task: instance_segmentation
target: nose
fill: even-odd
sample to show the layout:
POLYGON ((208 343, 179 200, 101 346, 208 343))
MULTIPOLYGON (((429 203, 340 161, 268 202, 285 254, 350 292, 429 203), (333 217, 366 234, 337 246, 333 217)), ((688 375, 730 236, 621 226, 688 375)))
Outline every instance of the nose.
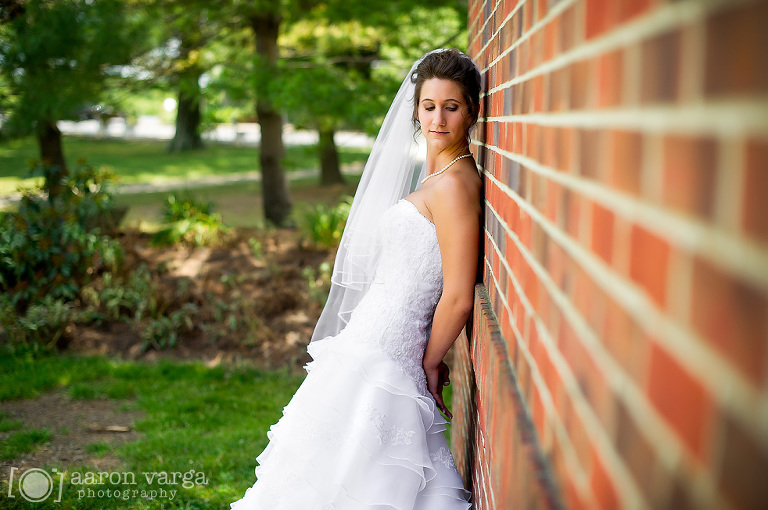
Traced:
POLYGON ((444 117, 443 110, 439 108, 435 108, 435 114, 434 121, 437 126, 441 126, 444 125, 444 117))

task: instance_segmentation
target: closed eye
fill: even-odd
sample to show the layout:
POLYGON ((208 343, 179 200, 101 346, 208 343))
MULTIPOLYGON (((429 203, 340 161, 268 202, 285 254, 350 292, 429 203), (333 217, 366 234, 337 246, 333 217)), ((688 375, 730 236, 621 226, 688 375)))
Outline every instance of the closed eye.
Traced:
MULTIPOLYGON (((426 106, 423 108, 427 111, 433 111, 435 108, 435 106, 426 106)), ((446 110, 453 112, 458 110, 458 107, 454 107, 456 106, 452 107, 447 107, 446 110)))

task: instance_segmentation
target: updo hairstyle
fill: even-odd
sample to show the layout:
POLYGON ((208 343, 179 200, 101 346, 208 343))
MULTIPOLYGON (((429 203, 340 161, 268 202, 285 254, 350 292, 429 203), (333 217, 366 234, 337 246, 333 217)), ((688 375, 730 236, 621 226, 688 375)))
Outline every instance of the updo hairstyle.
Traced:
POLYGON ((419 128, 418 117, 418 108, 420 100, 422 86, 425 81, 435 78, 454 81, 459 85, 471 119, 470 127, 477 122, 480 107, 479 98, 481 83, 481 75, 475 64, 466 54, 455 48, 450 49, 433 51, 424 56, 411 76, 411 81, 415 84, 414 104, 412 118, 415 127, 419 128))

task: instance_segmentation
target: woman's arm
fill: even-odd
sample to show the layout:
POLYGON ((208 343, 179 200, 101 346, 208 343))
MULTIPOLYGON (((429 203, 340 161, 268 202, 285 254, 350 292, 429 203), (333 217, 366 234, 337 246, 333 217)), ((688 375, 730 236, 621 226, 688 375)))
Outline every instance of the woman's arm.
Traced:
POLYGON ((428 205, 435 223, 441 253, 443 277, 443 290, 434 315, 431 333, 423 359, 423 364, 429 389, 441 410, 450 417, 450 413, 442 400, 442 386, 448 383, 447 366, 441 361, 459 334, 472 312, 474 287, 477 273, 480 206, 480 180, 468 178, 466 174, 448 174, 436 184, 428 205))

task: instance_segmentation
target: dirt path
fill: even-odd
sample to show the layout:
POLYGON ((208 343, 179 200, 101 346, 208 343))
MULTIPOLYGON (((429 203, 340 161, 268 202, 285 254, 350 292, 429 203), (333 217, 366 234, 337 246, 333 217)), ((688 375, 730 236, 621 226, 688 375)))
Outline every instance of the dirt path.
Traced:
MULTIPOLYGON (((119 410, 125 402, 110 400, 72 400, 68 395, 58 392, 51 392, 34 399, 25 399, 0 402, 0 411, 9 415, 9 419, 21 421, 24 432, 33 429, 48 428, 51 433, 51 440, 30 452, 11 460, 0 460, 0 472, 7 474, 11 467, 16 467, 23 471, 29 468, 50 466, 65 468, 69 466, 87 465, 101 471, 116 469, 121 465, 121 461, 107 449, 102 455, 89 450, 89 445, 104 443, 111 445, 134 441, 139 438, 139 433, 133 429, 134 423, 143 417, 143 412, 119 410)), ((0 433, 0 440, 4 440, 15 431, 0 433)))

